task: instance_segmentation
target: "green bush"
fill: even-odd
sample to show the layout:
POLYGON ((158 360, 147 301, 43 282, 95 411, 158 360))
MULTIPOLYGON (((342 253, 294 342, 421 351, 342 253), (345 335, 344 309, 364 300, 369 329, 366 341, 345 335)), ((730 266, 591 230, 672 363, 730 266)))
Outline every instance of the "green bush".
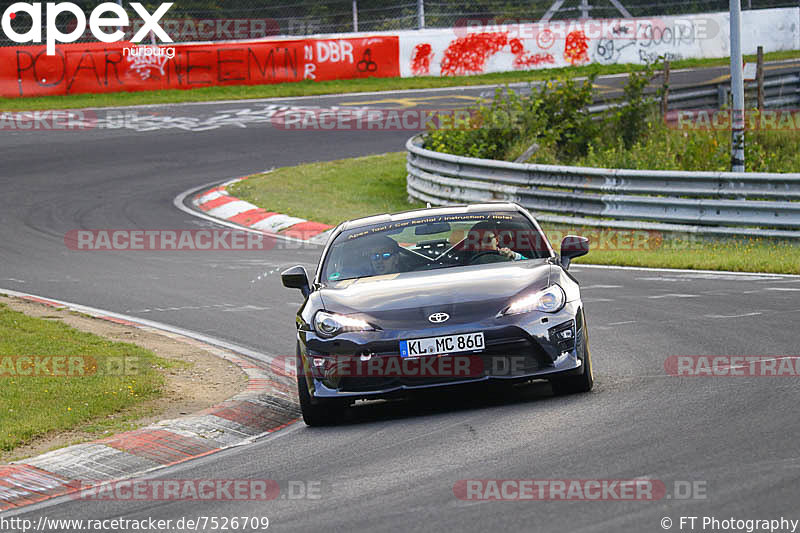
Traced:
MULTIPOLYGON (((630 74, 619 106, 600 116, 591 116, 586 109, 592 102, 593 76, 580 83, 566 77, 549 81, 527 95, 520 95, 513 91, 498 89, 492 101, 470 108, 469 119, 443 121, 440 128, 428 131, 424 148, 457 155, 512 161, 535 143, 540 147, 527 161, 534 163, 601 167, 610 168, 725 171, 730 169, 730 131, 691 131, 672 129, 661 120, 658 103, 645 92, 658 65, 650 65, 644 70, 630 74)), ((753 172, 800 172, 800 137, 793 131, 762 131, 748 131, 745 141, 746 169, 753 172)))
MULTIPOLYGON (((668 128, 661 121, 649 122, 646 136, 633 144, 630 148, 626 148, 620 139, 617 144, 592 145, 586 156, 570 160, 568 164, 591 167, 701 171, 730 171, 730 133, 725 131, 681 131, 668 128)), ((750 172, 800 172, 800 138, 793 132, 756 132, 746 135, 745 151, 746 169, 750 172)), ((544 158, 534 158, 535 163, 556 164, 552 157, 544 158)))
MULTIPOLYGON (((616 108, 611 120, 616 138, 621 139, 626 149, 630 149, 633 144, 644 136, 647 128, 648 119, 654 115, 654 104, 646 99, 644 90, 648 87, 656 65, 648 65, 644 71, 629 73, 628 81, 623 90, 623 99, 620 107, 616 108)), ((604 122, 608 121, 607 117, 604 122)))
POLYGON ((505 159, 513 152, 515 158, 534 143, 556 147, 559 155, 565 157, 577 157, 586 154, 590 142, 597 134, 598 126, 586 109, 592 101, 592 87, 595 76, 591 75, 580 85, 571 79, 562 79, 558 83, 548 82, 527 96, 521 96, 514 91, 508 91, 498 88, 493 100, 487 104, 480 104, 470 109, 470 118, 459 119, 444 117, 437 128, 429 131, 424 144, 425 148, 451 154, 492 159, 505 159))

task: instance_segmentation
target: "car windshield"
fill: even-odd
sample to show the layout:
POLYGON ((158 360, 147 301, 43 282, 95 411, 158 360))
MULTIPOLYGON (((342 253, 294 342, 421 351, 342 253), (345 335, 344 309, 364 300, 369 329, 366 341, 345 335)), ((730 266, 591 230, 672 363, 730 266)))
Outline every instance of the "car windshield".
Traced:
POLYGON ((345 231, 337 236, 329 251, 323 267, 322 280, 333 281, 427 270, 458 267, 499 262, 521 261, 549 257, 551 252, 542 233, 522 214, 511 212, 485 212, 479 213, 438 215, 361 227, 345 231))

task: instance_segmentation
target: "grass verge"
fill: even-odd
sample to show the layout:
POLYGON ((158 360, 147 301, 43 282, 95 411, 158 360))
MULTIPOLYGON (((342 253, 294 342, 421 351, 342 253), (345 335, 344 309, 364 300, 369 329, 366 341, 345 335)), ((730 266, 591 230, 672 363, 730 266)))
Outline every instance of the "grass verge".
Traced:
POLYGON ((74 430, 89 431, 126 429, 129 421, 143 415, 135 407, 162 395, 165 379, 160 370, 177 367, 181 363, 163 359, 136 345, 110 341, 95 335, 78 331, 62 323, 28 316, 0 304, 0 451, 7 452, 50 433, 74 430), (37 367, 24 357, 37 359, 41 366, 37 367))
MULTIPOLYGON (((0 110, 8 111, 103 107, 251 99, 381 91, 391 91, 491 84, 502 84, 550 79, 557 76, 586 76, 591 74, 606 75, 643 70, 643 66, 631 64, 595 65, 467 76, 398 78, 374 78, 315 82, 311 81, 263 85, 210 87, 187 90, 172 90, 129 92, 102 94, 83 94, 20 98, 0 98, 0 110)), ((671 67, 675 69, 729 65, 729 58, 689 59, 672 62, 671 67)), ((800 58, 800 51, 786 51, 765 54, 765 61, 800 58)), ((755 62, 755 56, 745 56, 745 61, 755 62)))
MULTIPOLYGON (((408 203, 406 189, 406 153, 393 153, 283 168, 251 178, 232 187, 231 194, 269 210, 284 213, 334 225, 344 220, 385 212, 394 212, 423 207, 421 203, 408 203)), ((610 265, 800 274, 800 244, 759 239, 730 239, 710 241, 667 236, 654 245, 637 247, 631 243, 631 249, 596 249, 576 262, 610 265)), ((558 239, 558 234, 568 231, 592 237, 598 230, 543 223, 551 240, 558 239)), ((626 248, 624 241, 614 240, 616 248, 626 248)))

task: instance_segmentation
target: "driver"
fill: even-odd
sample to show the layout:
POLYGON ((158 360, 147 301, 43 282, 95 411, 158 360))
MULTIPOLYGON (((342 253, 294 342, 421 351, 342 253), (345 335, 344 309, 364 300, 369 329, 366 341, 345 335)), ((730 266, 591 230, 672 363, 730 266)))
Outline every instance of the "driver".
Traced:
POLYGON ((486 252, 495 252, 504 258, 513 261, 528 259, 524 256, 514 251, 507 247, 499 247, 498 233, 498 228, 494 223, 487 221, 482 221, 471 228, 468 237, 468 242, 474 244, 474 248, 477 253, 486 252))

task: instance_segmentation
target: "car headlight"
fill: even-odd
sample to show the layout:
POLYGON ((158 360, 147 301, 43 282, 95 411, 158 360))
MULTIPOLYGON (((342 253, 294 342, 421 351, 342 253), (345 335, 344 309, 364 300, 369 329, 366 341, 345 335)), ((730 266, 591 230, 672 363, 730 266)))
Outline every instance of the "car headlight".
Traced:
POLYGON ((318 311, 315 316, 314 321, 314 330, 323 337, 331 337, 347 331, 375 331, 374 327, 364 320, 344 315, 330 313, 323 311, 318 311))
POLYGON ((519 298, 511 303, 511 305, 500 314, 506 315, 538 311, 549 313, 554 313, 560 311, 564 306, 566 301, 566 297, 562 288, 558 285, 553 285, 545 289, 536 293, 519 298))

